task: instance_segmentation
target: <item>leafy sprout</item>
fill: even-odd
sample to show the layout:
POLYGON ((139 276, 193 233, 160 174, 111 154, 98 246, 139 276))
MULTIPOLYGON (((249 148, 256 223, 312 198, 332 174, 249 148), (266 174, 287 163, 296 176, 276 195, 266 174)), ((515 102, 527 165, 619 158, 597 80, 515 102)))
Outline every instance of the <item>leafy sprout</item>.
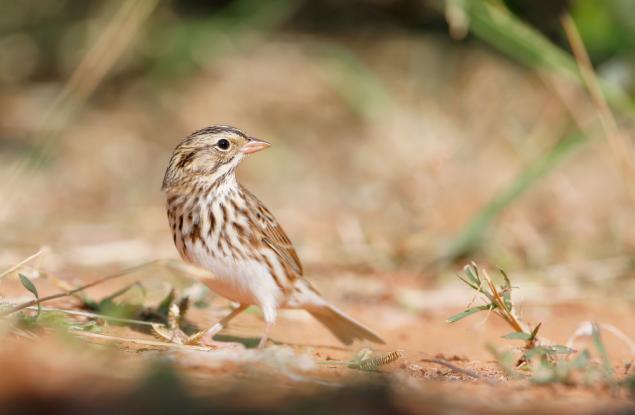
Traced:
POLYGON ((499 270, 503 279, 503 284, 497 287, 485 269, 481 270, 474 262, 464 267, 464 271, 463 276, 459 275, 458 278, 475 291, 475 296, 480 298, 485 301, 485 304, 467 308, 463 311, 454 315, 447 319, 448 322, 453 323, 480 311, 485 311, 492 312, 497 315, 510 325, 514 331, 504 338, 522 340, 526 341, 526 348, 528 349, 534 346, 537 342, 537 336, 540 324, 531 329, 518 316, 512 301, 512 288, 510 280, 507 274, 503 270, 499 270))
POLYGON ((512 351, 502 351, 490 344, 488 349, 509 378, 526 378, 532 382, 540 384, 551 383, 574 384, 578 382, 591 383, 600 381, 610 386, 621 385, 633 389, 635 374, 616 384, 611 362, 601 337, 599 324, 591 323, 585 333, 590 338, 599 359, 599 363, 592 361, 590 351, 586 349, 579 352, 567 346, 549 343, 537 337, 542 323, 538 324, 532 329, 518 317, 512 299, 512 287, 509 276, 501 269, 503 283, 499 286, 495 285, 485 269, 481 269, 473 262, 464 268, 463 274, 457 277, 475 291, 475 300, 478 297, 486 303, 478 306, 468 306, 465 310, 450 317, 447 321, 451 323, 462 319, 478 312, 486 310, 499 316, 512 327, 513 331, 501 337, 510 340, 519 340, 525 342, 519 358, 515 359, 512 351))
POLYGON ((30 279, 23 274, 20 273, 19 276, 20 281, 23 286, 30 292, 34 295, 37 301, 36 306, 37 304, 37 313, 34 319, 38 318, 41 312, 41 308, 39 295, 38 291, 36 287, 30 279))

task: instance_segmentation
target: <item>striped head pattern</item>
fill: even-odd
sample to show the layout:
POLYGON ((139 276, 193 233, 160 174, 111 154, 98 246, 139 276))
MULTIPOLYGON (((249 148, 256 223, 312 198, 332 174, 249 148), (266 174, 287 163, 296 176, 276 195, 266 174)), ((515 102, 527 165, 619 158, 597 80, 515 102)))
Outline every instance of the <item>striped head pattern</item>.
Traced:
POLYGON ((224 125, 215 125, 196 131, 184 139, 175 149, 170 161, 163 180, 162 189, 167 192, 176 192, 187 189, 196 184, 212 184, 228 177, 233 177, 236 168, 247 155, 265 148, 269 147, 269 143, 256 139, 233 127, 224 125))

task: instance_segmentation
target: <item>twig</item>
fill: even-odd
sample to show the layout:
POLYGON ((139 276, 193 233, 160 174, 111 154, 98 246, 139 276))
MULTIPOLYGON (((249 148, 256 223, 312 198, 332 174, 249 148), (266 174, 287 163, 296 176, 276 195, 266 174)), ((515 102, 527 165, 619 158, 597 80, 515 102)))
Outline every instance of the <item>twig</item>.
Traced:
POLYGON ((127 275, 136 271, 142 269, 151 265, 163 263, 163 260, 155 260, 132 267, 107 276, 69 291, 50 295, 39 299, 31 300, 13 307, 7 310, 0 312, 0 317, 3 317, 37 304, 52 300, 74 295, 76 293, 116 278, 127 275))
POLYGON ((616 121, 606 100, 581 37, 573 20, 569 14, 564 14, 562 18, 562 23, 579 69, 582 80, 590 95, 603 128, 613 156, 624 179, 629 195, 634 202, 635 200, 635 186, 633 185, 635 178, 635 162, 632 156, 633 150, 624 136, 620 131, 616 121))
POLYGON ((27 263, 40 256, 43 254, 50 252, 48 247, 42 247, 37 252, 14 265, 0 274, 0 279, 1 279, 18 269, 27 263))
POLYGON ((88 337, 100 339, 117 341, 127 343, 131 343, 144 345, 189 350, 209 351, 214 349, 208 347, 191 345, 187 345, 175 343, 170 343, 154 340, 127 338, 82 331, 73 330, 73 334, 83 337, 88 337))
POLYGON ((462 368, 455 365, 445 360, 441 359, 429 359, 425 358, 420 361, 430 363, 439 364, 459 373, 463 374, 475 379, 484 381, 489 384, 493 386, 498 383, 494 380, 487 378, 483 377, 474 371, 467 369, 462 368))
POLYGON ((507 306, 504 299, 501 296, 498 290, 491 279, 491 278, 485 269, 483 269, 483 275, 490 289, 493 300, 497 307, 495 310, 503 319, 507 321, 514 330, 518 332, 527 332, 523 325, 514 314, 507 306))
MULTIPOLYGON (((105 320, 123 323, 152 326, 157 325, 164 326, 160 323, 154 323, 140 320, 123 318, 77 310, 73 310, 49 307, 42 307, 40 311, 47 312, 59 312, 70 315, 86 317, 105 320)), ((36 310, 37 308, 33 306, 30 306, 26 309, 32 310, 36 310)))

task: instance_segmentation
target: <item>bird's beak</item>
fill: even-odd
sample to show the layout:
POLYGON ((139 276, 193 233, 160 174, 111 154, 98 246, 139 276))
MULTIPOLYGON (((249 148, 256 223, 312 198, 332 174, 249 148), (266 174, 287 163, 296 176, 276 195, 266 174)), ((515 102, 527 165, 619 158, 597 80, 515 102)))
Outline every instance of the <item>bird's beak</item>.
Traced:
POLYGON ((244 154, 250 154, 264 149, 270 146, 271 144, 265 141, 253 138, 249 138, 246 144, 244 144, 240 150, 244 154))

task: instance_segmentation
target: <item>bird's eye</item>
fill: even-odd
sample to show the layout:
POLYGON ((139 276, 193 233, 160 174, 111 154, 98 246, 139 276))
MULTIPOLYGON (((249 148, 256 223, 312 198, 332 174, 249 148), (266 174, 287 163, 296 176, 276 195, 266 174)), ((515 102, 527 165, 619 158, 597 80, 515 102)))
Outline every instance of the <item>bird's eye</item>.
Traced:
POLYGON ((217 143, 216 145, 219 149, 224 150, 225 150, 229 149, 230 145, 230 142, 226 139, 220 139, 217 143))

